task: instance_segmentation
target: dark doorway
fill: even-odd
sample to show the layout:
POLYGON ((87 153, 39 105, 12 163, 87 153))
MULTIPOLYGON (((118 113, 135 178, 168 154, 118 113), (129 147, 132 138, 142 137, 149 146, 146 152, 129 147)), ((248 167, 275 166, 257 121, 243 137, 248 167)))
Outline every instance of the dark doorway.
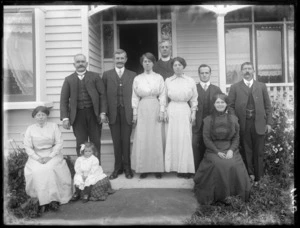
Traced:
POLYGON ((147 52, 151 52, 157 59, 158 55, 157 31, 157 24, 131 24, 129 25, 119 25, 119 32, 120 48, 125 50, 127 53, 128 59, 126 64, 126 68, 135 72, 139 74, 143 72, 143 68, 139 61, 141 55, 147 52))

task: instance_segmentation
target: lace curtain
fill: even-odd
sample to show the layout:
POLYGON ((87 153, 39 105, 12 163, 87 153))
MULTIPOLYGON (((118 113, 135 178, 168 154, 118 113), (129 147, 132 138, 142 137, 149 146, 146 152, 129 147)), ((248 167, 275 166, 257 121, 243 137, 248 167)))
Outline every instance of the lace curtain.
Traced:
POLYGON ((34 90, 33 57, 33 40, 32 33, 32 13, 9 13, 4 15, 4 68, 11 71, 14 78, 23 95, 34 95, 34 90))

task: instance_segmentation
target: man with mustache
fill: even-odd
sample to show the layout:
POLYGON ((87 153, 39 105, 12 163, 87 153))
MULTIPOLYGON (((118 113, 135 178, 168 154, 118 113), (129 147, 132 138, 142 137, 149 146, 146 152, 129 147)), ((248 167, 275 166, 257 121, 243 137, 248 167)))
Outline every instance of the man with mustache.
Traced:
POLYGON ((263 175, 263 154, 265 134, 271 132, 272 118, 272 108, 266 85, 253 79, 254 73, 253 63, 246 62, 241 65, 241 70, 243 78, 241 81, 231 85, 228 98, 229 98, 229 107, 231 112, 235 113, 239 120, 240 128, 240 140, 242 147, 241 154, 247 167, 248 173, 252 181, 254 181, 254 185, 257 185, 259 180, 263 175))
POLYGON ((136 73, 125 68, 125 64, 127 61, 127 54, 123 49, 118 49, 114 54, 114 68, 104 72, 102 78, 107 92, 108 104, 108 114, 107 112, 109 127, 110 127, 114 148, 114 153, 115 157, 114 170, 109 178, 114 179, 124 172, 126 178, 130 179, 134 176, 131 169, 130 156, 130 138, 132 129, 133 111, 131 102, 132 94, 132 85, 136 73))
POLYGON ((100 139, 101 135, 102 125, 106 120, 107 104, 106 91, 101 77, 96 73, 87 71, 88 62, 86 61, 86 57, 82 54, 78 54, 74 56, 74 62, 73 64, 76 70, 75 72, 65 78, 61 91, 60 104, 60 118, 63 122, 63 127, 69 130, 71 125, 76 139, 76 147, 77 155, 80 156, 80 147, 84 142, 89 141, 93 142, 97 149, 97 156, 101 165, 100 153, 101 143, 100 139))

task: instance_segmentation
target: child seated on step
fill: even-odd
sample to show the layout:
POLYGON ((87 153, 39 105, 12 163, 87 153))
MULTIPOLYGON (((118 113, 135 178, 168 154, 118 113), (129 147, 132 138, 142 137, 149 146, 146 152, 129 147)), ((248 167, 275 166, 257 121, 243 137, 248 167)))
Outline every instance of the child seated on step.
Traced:
POLYGON ((91 142, 87 142, 81 145, 80 151, 82 156, 78 157, 75 163, 75 174, 74 178, 75 192, 72 197, 70 201, 77 201, 80 197, 84 203, 88 202, 89 200, 94 201, 100 200, 105 201, 108 195, 108 194, 112 194, 115 192, 112 188, 109 179, 106 174, 103 173, 103 169, 99 164, 98 158, 94 155, 97 151, 95 145, 91 142))

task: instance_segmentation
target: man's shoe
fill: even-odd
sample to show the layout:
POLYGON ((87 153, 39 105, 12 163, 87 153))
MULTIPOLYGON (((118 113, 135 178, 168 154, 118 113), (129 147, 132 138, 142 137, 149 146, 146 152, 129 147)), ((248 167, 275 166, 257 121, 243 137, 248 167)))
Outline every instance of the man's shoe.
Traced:
POLYGON ((161 179, 162 178, 162 174, 160 173, 155 173, 155 177, 158 179, 161 179))
POLYGON ((72 201, 77 201, 80 197, 80 193, 76 192, 75 192, 72 197, 71 200, 72 201))
POLYGON ((132 179, 133 178, 133 174, 132 171, 126 170, 125 171, 125 177, 128 179, 132 179))
POLYGON ((142 179, 146 178, 148 174, 147 173, 143 173, 140 175, 140 179, 142 179))
POLYGON ((119 176, 118 175, 123 173, 123 171, 121 170, 115 171, 117 170, 113 171, 113 172, 110 176, 109 178, 110 180, 115 179, 119 176))

